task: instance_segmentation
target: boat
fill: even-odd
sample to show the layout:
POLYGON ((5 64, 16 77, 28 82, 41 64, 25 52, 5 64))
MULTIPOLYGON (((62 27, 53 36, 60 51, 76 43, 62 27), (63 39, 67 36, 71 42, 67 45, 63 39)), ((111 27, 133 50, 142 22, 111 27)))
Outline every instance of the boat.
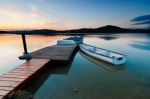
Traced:
POLYGON ((114 66, 114 65, 109 63, 102 60, 101 60, 94 58, 87 54, 82 51, 79 51, 79 54, 91 62, 104 69, 111 72, 124 71, 125 69, 124 65, 122 65, 114 66))
POLYGON ((57 45, 73 45, 77 43, 73 40, 58 40, 57 43, 57 45))
POLYGON ((99 59, 105 61, 114 65, 120 65, 125 63, 126 59, 125 60, 125 55, 112 51, 101 48, 100 48, 90 45, 83 43, 82 43, 79 45, 81 50, 82 51, 87 54, 97 59, 99 59))
POLYGON ((82 36, 76 36, 72 37, 66 38, 62 40, 58 40, 57 43, 57 45, 69 45, 80 44, 82 42, 83 38, 82 36))
POLYGON ((63 39, 64 40, 72 40, 76 42, 76 44, 80 44, 82 42, 83 38, 83 36, 74 36, 72 37, 71 37, 63 39))

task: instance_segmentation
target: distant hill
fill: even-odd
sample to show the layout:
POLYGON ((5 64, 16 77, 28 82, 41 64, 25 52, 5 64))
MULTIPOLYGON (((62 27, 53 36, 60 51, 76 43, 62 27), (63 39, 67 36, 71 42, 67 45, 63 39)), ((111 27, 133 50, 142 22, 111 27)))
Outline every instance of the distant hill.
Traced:
POLYGON ((97 28, 91 29, 93 28, 89 29, 91 28, 86 28, 74 30, 67 31, 63 31, 61 32, 75 33, 150 33, 150 29, 129 29, 123 28, 116 26, 109 25, 105 26, 97 28))
POLYGON ((110 25, 106 25, 108 26, 105 26, 97 28, 83 28, 79 29, 67 30, 60 30, 62 31, 58 30, 50 30, 48 29, 34 30, 18 31, 9 31, 9 33, 14 34, 26 33, 27 34, 71 34, 69 33, 76 34, 91 34, 98 33, 96 34, 101 33, 150 33, 150 29, 131 29, 123 28, 116 26, 110 25))
POLYGON ((96 29, 96 32, 114 32, 112 33, 116 32, 119 33, 117 32, 122 32, 127 30, 116 26, 108 25, 107 26, 101 27, 96 29))
POLYGON ((54 34, 58 33, 57 30, 50 30, 46 29, 43 29, 39 30, 26 30, 20 31, 22 30, 18 31, 9 31, 9 33, 14 34, 22 34, 20 33, 29 34, 54 34))
POLYGON ((0 33, 8 33, 5 31, 0 31, 0 33))

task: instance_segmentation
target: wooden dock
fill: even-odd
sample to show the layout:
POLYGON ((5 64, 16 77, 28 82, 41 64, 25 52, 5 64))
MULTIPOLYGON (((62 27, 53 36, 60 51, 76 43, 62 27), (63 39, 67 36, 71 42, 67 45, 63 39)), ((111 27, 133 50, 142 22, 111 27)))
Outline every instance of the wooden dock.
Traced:
POLYGON ((47 65, 51 62, 60 62, 64 64, 69 63, 74 56, 77 51, 78 47, 78 45, 74 45, 64 46, 55 45, 53 46, 45 47, 45 48, 35 51, 31 53, 32 59, 28 61, 27 61, 23 64, 12 70, 5 74, 1 76, 0 77, 0 99, 11 99, 9 98, 8 98, 11 92, 18 90, 27 84, 36 76, 43 70, 46 65, 47 65))
POLYGON ((51 61, 55 61, 59 62, 68 63, 70 59, 71 59, 73 55, 78 49, 78 45, 69 45, 65 46, 61 45, 55 45, 53 46, 49 46, 45 48, 35 51, 31 53, 30 53, 32 58, 35 59, 50 59, 51 61))

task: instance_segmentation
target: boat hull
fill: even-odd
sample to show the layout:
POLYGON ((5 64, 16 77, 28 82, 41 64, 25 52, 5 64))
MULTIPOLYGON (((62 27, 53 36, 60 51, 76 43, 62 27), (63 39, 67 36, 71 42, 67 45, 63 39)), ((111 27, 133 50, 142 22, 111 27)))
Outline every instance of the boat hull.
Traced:
POLYGON ((79 52, 81 56, 85 57, 87 59, 98 66, 99 66, 105 69, 105 70, 112 71, 124 71, 124 65, 121 65, 115 66, 112 64, 103 60, 95 58, 96 57, 91 57, 91 56, 85 53, 81 50, 79 52))
POLYGON ((82 51, 87 54, 97 59, 99 59, 105 61, 114 65, 119 65, 124 64, 125 60, 125 58, 122 59, 122 61, 118 61, 115 59, 107 57, 103 55, 97 54, 93 52, 87 50, 82 47, 84 44, 80 44, 80 47, 81 51, 82 51))
POLYGON ((57 45, 72 45, 76 44, 76 42, 72 40, 58 40, 57 43, 57 45))

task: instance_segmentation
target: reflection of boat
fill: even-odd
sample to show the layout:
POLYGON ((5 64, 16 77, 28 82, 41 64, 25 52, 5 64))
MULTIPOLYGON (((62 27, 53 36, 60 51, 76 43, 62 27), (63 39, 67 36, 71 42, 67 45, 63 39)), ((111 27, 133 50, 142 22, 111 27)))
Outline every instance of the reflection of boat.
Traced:
POLYGON ((84 57, 90 61, 98 65, 99 66, 100 66, 105 69, 111 71, 123 71, 124 70, 124 66, 122 65, 116 66, 112 66, 114 65, 110 64, 107 62, 93 58, 88 55, 82 51, 78 52, 80 53, 80 55, 84 57))
POLYGON ((115 65, 119 65, 124 63, 125 61, 125 56, 122 54, 111 51, 105 49, 99 48, 89 45, 82 43, 80 45, 80 49, 87 54, 95 58, 103 60, 115 65))

